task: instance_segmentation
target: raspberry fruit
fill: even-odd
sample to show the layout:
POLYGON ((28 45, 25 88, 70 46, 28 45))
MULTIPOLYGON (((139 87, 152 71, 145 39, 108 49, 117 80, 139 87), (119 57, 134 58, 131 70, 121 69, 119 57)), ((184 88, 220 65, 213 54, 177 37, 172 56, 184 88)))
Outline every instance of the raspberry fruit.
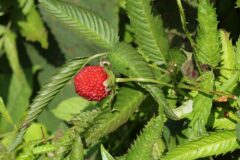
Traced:
POLYGON ((109 77, 107 73, 103 67, 101 66, 87 66, 80 70, 74 78, 75 89, 76 93, 82 97, 86 98, 87 100, 94 101, 99 101, 106 97, 109 93, 109 88, 108 90, 107 82, 109 77))

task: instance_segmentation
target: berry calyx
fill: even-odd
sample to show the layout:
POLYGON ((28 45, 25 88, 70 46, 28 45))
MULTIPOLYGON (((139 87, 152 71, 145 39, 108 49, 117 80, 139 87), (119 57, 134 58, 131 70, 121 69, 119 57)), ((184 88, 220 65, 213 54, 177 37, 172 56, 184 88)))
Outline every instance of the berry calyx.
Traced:
POLYGON ((108 83, 109 76, 105 70, 102 66, 87 66, 80 70, 74 78, 75 89, 76 93, 82 97, 86 98, 87 100, 94 101, 99 101, 108 96, 110 91, 109 90, 108 85, 107 81, 108 83))

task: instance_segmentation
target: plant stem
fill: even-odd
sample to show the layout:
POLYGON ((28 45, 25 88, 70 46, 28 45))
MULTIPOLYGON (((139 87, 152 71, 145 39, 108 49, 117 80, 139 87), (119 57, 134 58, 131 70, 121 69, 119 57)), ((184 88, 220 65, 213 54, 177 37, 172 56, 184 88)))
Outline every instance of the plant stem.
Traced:
POLYGON ((129 82, 139 82, 154 83, 159 84, 170 87, 170 88, 174 88, 174 86, 170 84, 160 81, 152 79, 142 78, 116 78, 116 83, 129 82))
POLYGON ((240 71, 240 69, 233 69, 220 67, 214 67, 213 69, 221 70, 234 71, 232 72, 239 71, 240 71))
MULTIPOLYGON (((161 81, 152 79, 144 78, 116 78, 116 83, 129 82, 138 82, 149 83, 153 83, 162 85, 172 88, 176 88, 175 86, 161 81)), ((178 88, 191 90, 195 90, 201 92, 209 94, 212 94, 220 96, 227 96, 231 97, 234 95, 230 95, 227 93, 219 91, 211 90, 204 89, 191 86, 190 86, 183 84, 180 83, 177 87, 178 88)))
POLYGON ((188 39, 189 40, 192 47, 193 49, 194 47, 194 42, 192 38, 190 33, 187 28, 186 17, 184 13, 184 10, 182 5, 181 0, 177 0, 178 7, 180 14, 181 21, 182 25, 182 27, 188 39))
MULTIPOLYGON (((194 41, 191 36, 190 32, 188 31, 187 26, 186 18, 182 4, 181 0, 177 0, 177 3, 180 14, 181 24, 182 22, 182 27, 191 45, 191 46, 195 53, 197 53, 197 51, 195 47, 196 45, 194 41)), ((198 61, 197 60, 196 56, 197 55, 193 54, 193 57, 196 63, 197 68, 200 75, 202 74, 202 71, 198 61)))

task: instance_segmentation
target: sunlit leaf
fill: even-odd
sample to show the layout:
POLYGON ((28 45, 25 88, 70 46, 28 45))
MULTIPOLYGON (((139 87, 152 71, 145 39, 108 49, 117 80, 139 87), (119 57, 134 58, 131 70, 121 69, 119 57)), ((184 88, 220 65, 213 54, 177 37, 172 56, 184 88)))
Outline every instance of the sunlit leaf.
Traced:
POLYGON ((71 120, 73 116, 79 114, 79 113, 84 111, 85 109, 89 109, 93 108, 96 103, 88 101, 87 100, 80 97, 74 97, 70 98, 61 102, 56 108, 52 110, 53 114, 58 118, 67 121, 71 120))
POLYGON ((175 149, 167 153, 166 156, 162 157, 162 160, 181 160, 186 159, 191 160, 204 157, 218 155, 228 153, 226 152, 231 152, 236 149, 240 148, 240 146, 237 141, 236 135, 236 131, 222 131, 214 133, 213 133, 208 136, 204 137, 203 138, 196 141, 193 141, 183 145, 181 145, 175 149))
POLYGON ((26 40, 35 42, 35 41, 40 43, 43 48, 47 48, 48 46, 48 37, 47 32, 44 26, 43 21, 42 21, 40 16, 35 7, 36 6, 32 6, 29 13, 26 15, 26 19, 25 17, 20 18, 17 22, 18 25, 20 29, 20 33, 26 38, 26 40))
POLYGON ((101 145, 101 150, 102 160, 114 160, 114 159, 110 154, 104 147, 105 146, 101 145))

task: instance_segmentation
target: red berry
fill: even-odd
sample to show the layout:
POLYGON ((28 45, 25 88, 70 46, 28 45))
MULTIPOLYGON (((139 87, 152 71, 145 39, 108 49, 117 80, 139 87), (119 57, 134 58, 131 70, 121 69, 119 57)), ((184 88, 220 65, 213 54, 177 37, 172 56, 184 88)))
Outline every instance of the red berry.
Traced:
POLYGON ((108 80, 108 75, 105 71, 103 67, 99 66, 87 66, 80 70, 74 78, 75 89, 77 94, 91 101, 99 101, 106 97, 109 93, 108 89, 106 85, 106 81, 108 80))

